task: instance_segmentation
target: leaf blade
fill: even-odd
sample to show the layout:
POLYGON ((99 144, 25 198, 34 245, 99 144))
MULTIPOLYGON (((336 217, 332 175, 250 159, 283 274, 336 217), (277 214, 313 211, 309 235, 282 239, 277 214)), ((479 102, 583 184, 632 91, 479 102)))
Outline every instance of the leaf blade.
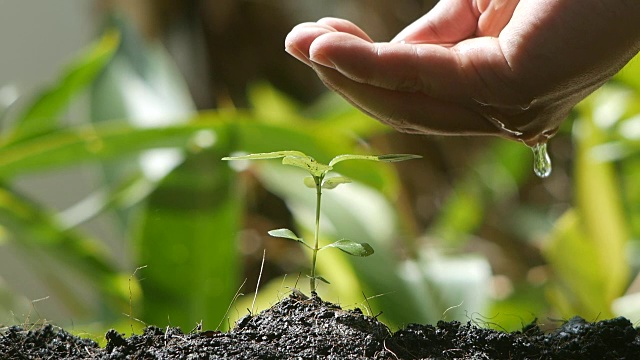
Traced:
POLYGON ((292 240, 297 241, 304 241, 296 235, 292 230, 284 228, 279 228, 281 229, 276 229, 268 231, 268 234, 273 237, 283 238, 292 240))
POLYGON ((366 257, 371 255, 374 253, 374 249, 367 243, 361 243, 355 242, 351 240, 346 239, 342 239, 335 242, 325 246, 321 249, 330 248, 336 248, 350 255, 361 257, 366 257))
POLYGON ((245 155, 224 157, 221 159, 227 161, 238 160, 252 160, 273 159, 282 158, 288 156, 307 157, 304 153, 297 151, 277 151, 275 152, 257 153, 245 155))
POLYGON ((353 181, 349 178, 340 176, 335 176, 337 177, 332 177, 324 180, 322 184, 322 188, 330 190, 335 188, 340 185, 343 184, 351 183, 353 181))
POLYGON ((376 155, 363 155, 347 154, 339 155, 335 157, 330 161, 329 165, 332 166, 340 162, 348 160, 366 160, 371 161, 392 162, 396 162, 414 159, 422 158, 422 156, 410 154, 398 154, 376 155))
POLYGON ((273 237, 281 238, 294 241, 297 242, 310 249, 313 250, 312 247, 307 244, 303 239, 297 236, 294 232, 290 230, 285 228, 280 228, 282 229, 276 229, 268 231, 268 234, 273 237))
POLYGON ((117 49, 120 42, 120 36, 117 31, 112 30, 105 33, 100 41, 69 65, 64 73, 57 83, 49 88, 44 90, 20 117, 10 137, 11 141, 15 141, 52 130, 58 125, 56 117, 76 94, 85 88, 95 79, 112 57, 117 49))
POLYGON ((282 164, 298 167, 303 169, 309 172, 313 176, 317 177, 321 177, 329 171, 332 170, 332 167, 318 162, 310 156, 303 156, 305 157, 289 155, 291 156, 285 156, 282 161, 282 164))

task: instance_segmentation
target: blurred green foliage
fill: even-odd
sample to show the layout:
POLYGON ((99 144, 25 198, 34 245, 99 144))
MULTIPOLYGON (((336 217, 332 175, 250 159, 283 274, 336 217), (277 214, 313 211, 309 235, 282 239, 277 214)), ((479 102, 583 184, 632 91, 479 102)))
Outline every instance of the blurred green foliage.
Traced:
MULTIPOLYGON (((242 288, 244 258, 239 249, 239 235, 246 226, 247 202, 253 187, 259 186, 285 203, 298 234, 308 237, 313 228, 314 198, 299 181, 299 169, 274 169, 278 164, 261 163, 233 169, 219 159, 230 154, 278 151, 284 148, 305 152, 324 162, 342 153, 374 154, 383 152, 362 145, 389 131, 330 93, 312 106, 301 106, 262 82, 250 89, 251 108, 196 111, 178 71, 160 45, 147 43, 122 24, 119 31, 109 31, 65 70, 57 82, 42 93, 15 119, 13 128, 3 131, 0 147, 0 247, 18 248, 22 257, 47 284, 47 292, 81 321, 124 328, 137 323, 129 316, 157 326, 174 325, 190 330, 202 321, 205 328, 225 327, 246 310, 256 311, 270 305, 297 283, 295 273, 266 279, 254 301, 253 296, 240 297, 227 312, 236 292, 248 293, 254 289, 242 288), (14 184, 20 176, 73 168, 83 164, 99 165, 100 185, 71 211, 58 211, 20 193, 14 184), (131 260, 125 265, 81 225, 104 213, 115 214, 116 226, 131 260), (85 122, 65 122, 65 111, 84 91, 90 91, 91 111, 85 122), (99 303, 83 302, 82 291, 97 291, 99 303), (80 285, 69 283, 68 273, 73 273, 80 285)), ((412 322, 434 322, 441 318, 466 320, 513 329, 537 316, 584 316, 590 319, 640 313, 634 302, 624 300, 640 291, 629 284, 639 271, 640 201, 640 61, 632 62, 610 83, 579 105, 572 116, 573 132, 564 131, 574 142, 571 182, 575 196, 562 214, 518 201, 522 189, 536 179, 532 177, 532 151, 521 144, 496 139, 477 156, 464 175, 456 178, 431 224, 415 235, 402 205, 403 184, 395 167, 357 163, 340 170, 355 182, 347 188, 326 193, 322 244, 344 238, 371 243, 377 252, 369 259, 350 258, 335 251, 319 260, 319 271, 334 280, 331 286, 320 286, 319 292, 325 299, 363 308, 395 327, 412 322), (512 290, 501 298, 495 295, 496 278, 488 257, 466 249, 495 211, 504 211, 503 226, 512 228, 529 247, 542 250, 542 280, 512 279, 512 290)), ((0 308, 12 311, 19 296, 0 280, 0 308)))

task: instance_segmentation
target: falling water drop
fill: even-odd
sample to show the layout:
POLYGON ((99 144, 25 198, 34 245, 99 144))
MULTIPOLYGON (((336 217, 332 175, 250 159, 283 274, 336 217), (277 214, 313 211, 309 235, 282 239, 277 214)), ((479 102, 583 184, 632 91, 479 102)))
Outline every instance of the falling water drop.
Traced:
POLYGON ((532 147, 534 155, 534 171, 537 176, 541 178, 546 178, 551 174, 552 168, 551 161, 549 156, 547 152, 547 142, 541 142, 532 147))

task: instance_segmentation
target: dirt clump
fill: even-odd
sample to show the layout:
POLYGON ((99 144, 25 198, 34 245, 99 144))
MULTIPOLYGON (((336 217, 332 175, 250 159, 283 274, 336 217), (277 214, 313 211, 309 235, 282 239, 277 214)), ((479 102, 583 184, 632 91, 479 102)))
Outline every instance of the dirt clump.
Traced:
POLYGON ((185 334, 178 328, 147 327, 143 333, 126 337, 113 330, 106 332, 107 345, 102 349, 94 341, 73 336, 62 329, 49 325, 30 330, 14 327, 0 329, 0 359, 270 359, 537 359, 640 359, 640 331, 623 317, 592 323, 578 317, 573 318, 554 331, 545 334, 534 322, 519 331, 510 333, 483 328, 467 323, 441 321, 434 325, 411 324, 393 333, 382 323, 373 317, 364 315, 359 309, 345 310, 316 296, 310 298, 293 294, 261 313, 242 317, 229 332, 201 331, 185 334))

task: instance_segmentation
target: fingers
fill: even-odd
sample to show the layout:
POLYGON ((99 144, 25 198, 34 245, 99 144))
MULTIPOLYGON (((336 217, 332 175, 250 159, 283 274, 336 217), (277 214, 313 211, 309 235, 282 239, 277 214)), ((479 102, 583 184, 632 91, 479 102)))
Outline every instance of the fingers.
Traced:
POLYGON ((477 21, 478 27, 476 33, 477 36, 492 36, 497 37, 508 23, 512 17, 519 0, 482 0, 478 2, 478 8, 481 14, 477 21))
POLYGON ((432 10, 400 32, 391 42, 446 44, 454 44, 466 39, 474 37, 488 36, 497 37, 512 17, 519 0, 440 0, 432 10))
POLYGON ((328 87, 342 95, 345 99, 362 111, 399 131, 409 133, 454 135, 501 135, 507 137, 513 137, 495 126, 481 114, 459 104, 435 99, 422 93, 405 93, 382 88, 349 79, 336 70, 319 65, 314 65, 314 68, 322 80, 328 87))
POLYGON ((480 14, 476 6, 474 6, 470 0, 441 0, 435 5, 433 9, 400 32, 391 42, 446 44, 453 44, 473 36, 477 28, 477 20, 480 14))
POLYGON ((318 37, 324 34, 334 31, 332 28, 314 23, 303 23, 294 27, 285 39, 285 51, 309 66, 313 66, 309 58, 309 48, 312 42, 318 37))
POLYGON ((373 42, 373 40, 361 29, 357 26, 351 22, 346 20, 337 18, 326 17, 317 21, 317 24, 324 25, 329 27, 333 29, 337 32, 342 32, 351 34, 369 42, 373 42))
POLYGON ((463 85, 464 79, 463 67, 460 62, 457 54, 454 50, 436 45, 419 45, 392 43, 371 43, 349 34, 341 33, 326 33, 315 39, 311 44, 309 50, 309 55, 312 62, 337 70, 346 77, 354 81, 387 89, 409 92, 420 92, 438 98, 453 97, 457 99, 467 98, 466 89, 463 85))
POLYGON ((349 34, 368 42, 372 42, 369 36, 361 29, 352 23, 346 20, 334 18, 324 18, 316 22, 309 22, 300 24, 294 27, 285 39, 285 51, 311 67, 309 56, 309 48, 312 42, 321 35, 334 32, 341 32, 349 34))

